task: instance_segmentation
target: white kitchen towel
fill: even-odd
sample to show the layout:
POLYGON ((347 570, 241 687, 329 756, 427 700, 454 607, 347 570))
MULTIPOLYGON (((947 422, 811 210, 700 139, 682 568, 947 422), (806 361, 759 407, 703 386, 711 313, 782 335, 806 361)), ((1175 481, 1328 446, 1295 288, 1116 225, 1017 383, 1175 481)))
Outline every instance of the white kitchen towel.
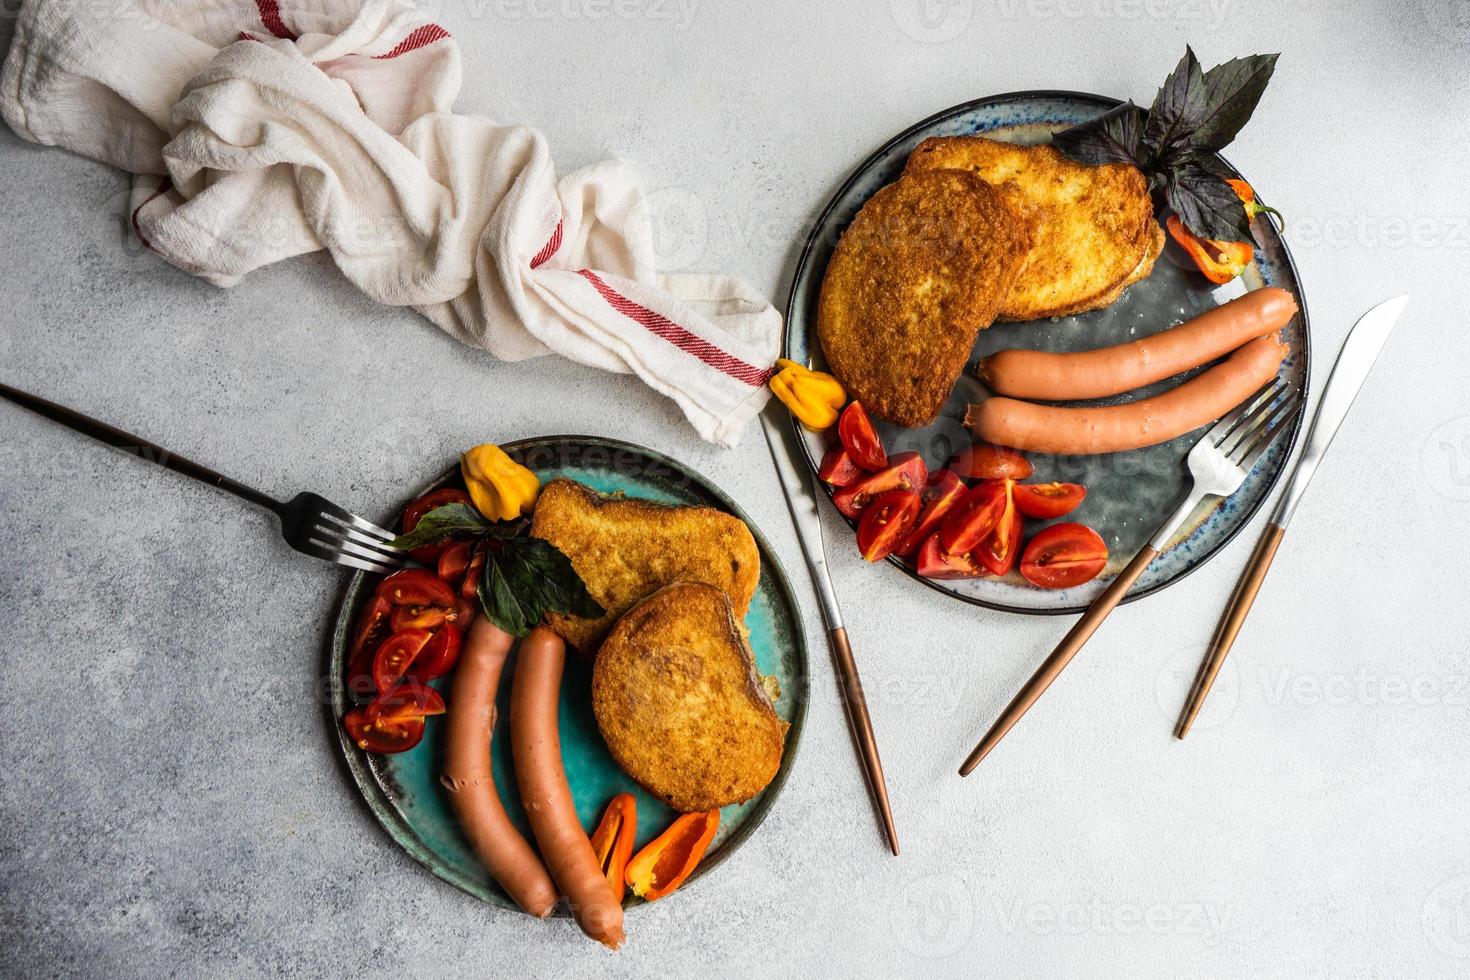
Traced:
POLYGON ((731 446, 769 396, 764 386, 780 347, 781 317, 755 290, 733 277, 657 273, 651 226, 638 182, 621 162, 604 162, 557 179, 545 141, 536 130, 452 112, 461 81, 460 52, 451 36, 405 0, 25 0, 0 81, 0 110, 13 130, 26 139, 71 150, 133 173, 133 229, 146 244, 170 263, 225 287, 266 263, 326 247, 349 280, 378 302, 413 307, 451 335, 507 361, 554 353, 609 371, 635 373, 652 388, 674 399, 704 439, 731 446))

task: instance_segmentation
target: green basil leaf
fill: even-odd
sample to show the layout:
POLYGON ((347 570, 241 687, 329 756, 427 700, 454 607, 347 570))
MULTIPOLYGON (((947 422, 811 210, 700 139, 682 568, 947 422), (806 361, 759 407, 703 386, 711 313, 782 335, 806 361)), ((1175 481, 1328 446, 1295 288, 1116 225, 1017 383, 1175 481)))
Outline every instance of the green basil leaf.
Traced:
POLYGON ((1208 109, 1195 124, 1189 141, 1200 150, 1217 152, 1229 144, 1251 116, 1274 72, 1279 54, 1267 54, 1235 59, 1220 64, 1204 74, 1203 79, 1208 98, 1208 109))
POLYGON ((515 636, 524 637, 540 623, 547 612, 559 612, 587 618, 601 617, 605 610, 591 596, 566 555, 550 543, 538 538, 525 537, 506 540, 501 547, 488 549, 482 580, 477 590, 484 613, 495 625, 515 636))
POLYGON ((391 546, 403 550, 411 550, 423 546, 435 544, 457 534, 472 533, 481 534, 490 533, 494 526, 471 505, 466 503, 451 503, 431 510, 424 514, 411 532, 399 536, 391 542, 391 546))
POLYGON ((1206 116, 1209 106, 1208 92, 1200 65, 1191 48, 1187 46, 1184 55, 1159 90, 1148 115, 1142 141, 1152 154, 1162 160, 1166 160, 1178 153, 1181 147, 1189 146, 1191 132, 1206 116))
POLYGON ((1052 145, 1069 157, 1079 162, 1093 165, 1120 162, 1142 167, 1145 163, 1142 136, 1144 121, 1143 110, 1129 101, 1095 118, 1055 134, 1052 138, 1052 145))
POLYGON ((1165 187, 1165 194, 1168 204, 1180 218, 1188 230, 1200 237, 1221 241, 1253 242, 1249 221, 1241 201, 1234 191, 1223 179, 1196 163, 1189 163, 1170 170, 1165 187))

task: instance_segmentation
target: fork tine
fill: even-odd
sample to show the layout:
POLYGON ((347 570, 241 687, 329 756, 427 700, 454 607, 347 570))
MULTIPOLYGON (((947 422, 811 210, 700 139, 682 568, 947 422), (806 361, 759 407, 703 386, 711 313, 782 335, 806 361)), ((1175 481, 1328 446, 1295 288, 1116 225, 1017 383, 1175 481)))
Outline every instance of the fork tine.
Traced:
POLYGON ((1268 404, 1287 388, 1288 383, 1283 379, 1277 378, 1268 383, 1219 420, 1207 433, 1217 447, 1222 445, 1225 440, 1236 431, 1242 421, 1257 411, 1260 406, 1268 404))
POLYGON ((386 542, 394 539, 396 535, 333 503, 323 499, 321 503, 321 510, 324 515, 334 519, 339 523, 359 529, 367 534, 386 542))
POLYGON ((396 567, 356 557, 314 542, 292 545, 301 553, 353 568, 369 572, 386 574, 395 571, 396 567))
POLYGON ((1302 402, 1299 392, 1293 391, 1269 417, 1254 441, 1248 446, 1238 459, 1232 459, 1239 467, 1248 472, 1269 448, 1294 416, 1301 410, 1302 402))
POLYGON ((1255 435, 1271 417, 1282 399, 1289 398, 1292 389, 1288 387, 1273 387, 1270 397, 1260 399, 1234 429, 1233 433, 1220 440, 1217 446, 1227 458, 1234 457, 1242 448, 1254 444, 1255 435))
POLYGON ((392 547, 386 542, 354 527, 334 522, 329 515, 321 515, 317 521, 315 527, 332 535, 355 543, 364 548, 381 553, 383 557, 401 560, 402 552, 392 547))
POLYGON ((313 543, 383 565, 394 567, 402 564, 403 560, 400 553, 390 550, 380 550, 383 546, 351 537, 349 532, 337 525, 318 524, 311 529, 309 540, 313 543))

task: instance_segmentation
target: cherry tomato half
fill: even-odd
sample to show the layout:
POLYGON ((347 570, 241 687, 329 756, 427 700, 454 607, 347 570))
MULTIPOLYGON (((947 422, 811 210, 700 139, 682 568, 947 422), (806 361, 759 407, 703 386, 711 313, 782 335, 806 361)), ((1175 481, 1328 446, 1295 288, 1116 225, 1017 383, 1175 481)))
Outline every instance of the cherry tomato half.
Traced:
POLYGON ((922 577, 941 580, 978 578, 987 575, 987 570, 968 554, 953 554, 945 551, 940 542, 940 535, 935 533, 925 540, 918 553, 916 561, 916 571, 922 577))
POLYGON ((423 715, 397 715, 368 717, 369 706, 350 710, 343 719, 343 724, 352 740, 363 751, 384 754, 398 753, 410 750, 418 744, 424 734, 425 722, 423 715))
POLYGON ((891 490, 917 490, 926 484, 928 475, 926 466, 917 451, 893 455, 889 467, 837 491, 832 498, 841 513, 850 518, 858 518, 864 508, 877 497, 891 490))
MULTIPOLYGON (((454 503, 469 503, 470 499, 466 491, 455 489, 441 489, 430 493, 412 502, 405 508, 402 520, 403 532, 406 534, 414 529, 424 514, 439 507, 454 503)), ((447 540, 431 545, 427 545, 413 550, 411 554, 416 560, 425 565, 433 565, 438 558, 453 542, 447 540)))
POLYGON ((1033 466, 1023 454, 1017 451, 983 442, 976 442, 970 447, 957 454, 949 465, 957 474, 966 479, 995 480, 1003 479, 1020 480, 1029 478, 1033 472, 1033 466))
MULTIPOLYGON (((1022 547, 1023 516, 1014 504, 1014 494, 1007 493, 1006 505, 994 529, 971 553, 993 575, 1002 576, 1014 569, 1022 547)), ((1010 481, 1004 481, 1009 486, 1014 486, 1010 481)))
POLYGON ((379 647, 374 659, 372 672, 374 681, 379 692, 392 690, 410 669, 416 658, 432 638, 432 634, 425 630, 414 629, 395 633, 379 647))
POLYGON ((854 463, 866 471, 875 472, 883 469, 889 465, 886 453, 867 413, 859 402, 853 401, 843 411, 838 422, 838 432, 841 443, 854 463))
POLYGON ((482 572, 485 562, 485 553, 478 549, 474 554, 466 571, 460 586, 460 596, 465 599, 474 600, 477 596, 482 572))
POLYGON ((827 452, 820 465, 818 475, 820 479, 830 485, 840 487, 849 485, 857 480, 864 474, 848 453, 845 447, 839 444, 827 452))
POLYGON ((439 557, 437 567, 437 576, 453 587, 459 583, 468 566, 472 556, 472 544, 466 540, 452 543, 439 557))
POLYGON ((876 562, 892 554, 904 537, 911 531, 918 519, 922 506, 920 494, 917 490, 899 489, 885 492, 864 509, 857 531, 858 548, 864 559, 870 562, 876 562))
POLYGON ((389 633, 389 622, 393 606, 382 597, 375 595, 368 600, 359 615, 348 656, 347 683, 348 689, 354 698, 366 698, 372 691, 371 669, 376 649, 389 633))
POLYGON ((1010 480, 987 480, 976 485, 951 507, 940 528, 941 543, 945 551, 958 554, 968 553, 975 548, 995 530, 1010 503, 1010 480))
POLYGON ((403 569, 389 576, 378 585, 375 593, 396 606, 436 606, 448 609, 455 606, 455 595, 453 589, 433 572, 426 569, 403 569))
POLYGON ((1102 571, 1108 561, 1108 550, 1105 542, 1095 531, 1079 523, 1062 523, 1045 528, 1027 544, 1021 560, 1021 574, 1028 581, 1042 588, 1053 589, 1067 588, 1090 581, 1102 571))
POLYGON ((1013 489, 1016 505, 1024 516, 1039 519, 1050 519, 1070 513, 1084 500, 1087 490, 1080 484, 1052 482, 1041 484, 1017 484, 1013 489))
POLYGON ((442 695, 433 688, 424 683, 411 679, 405 681, 373 701, 365 710, 368 720, 421 718, 444 714, 447 710, 442 695))
POLYGON ((914 527, 900 543, 895 553, 907 557, 916 554, 924 541, 938 529, 943 518, 968 489, 965 485, 951 470, 943 469, 931 474, 921 495, 923 508, 914 527))
POLYGON ((392 632, 396 632, 412 629, 434 630, 448 622, 455 614, 454 607, 405 605, 395 606, 391 619, 392 632))
POLYGON ((460 631, 454 625, 445 625, 436 631, 414 660, 409 672, 411 676, 421 681, 428 681, 445 675, 454 667, 460 654, 462 638, 460 631))

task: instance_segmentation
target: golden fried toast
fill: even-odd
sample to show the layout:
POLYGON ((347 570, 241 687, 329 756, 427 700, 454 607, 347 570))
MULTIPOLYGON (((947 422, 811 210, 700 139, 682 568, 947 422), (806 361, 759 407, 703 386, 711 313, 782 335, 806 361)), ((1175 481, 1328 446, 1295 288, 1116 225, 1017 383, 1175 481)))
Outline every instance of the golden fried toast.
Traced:
POLYGON ((1138 167, 1120 163, 1091 166, 1073 161, 1050 145, 1019 145, 977 137, 935 137, 924 140, 913 151, 906 166, 905 175, 955 168, 973 173, 1000 189, 1028 221, 1035 243, 999 313, 999 319, 1019 321, 1074 314, 1104 307, 1116 299, 1133 273, 1141 268, 1158 231, 1146 181, 1138 167))
POLYGON ((904 426, 921 426, 936 418, 968 358, 978 332, 993 322, 1031 245, 1025 222, 1000 192, 964 170, 938 169, 906 175, 873 195, 846 229, 828 264, 820 295, 817 330, 829 367, 873 416, 904 426))
POLYGON ((727 593, 738 617, 743 620, 756 588, 760 572, 759 552, 749 529, 740 519, 709 507, 673 506, 635 498, 606 497, 572 480, 556 479, 540 490, 530 534, 548 541, 566 554, 591 594, 607 612, 597 620, 556 613, 547 614, 546 623, 582 654, 594 654, 615 620, 635 604, 667 584, 681 581, 707 583, 727 593))
POLYGON ((779 769, 788 725, 777 716, 728 597, 720 589, 704 584, 678 583, 664 587, 629 610, 619 619, 600 649, 593 671, 592 701, 599 728, 617 765, 655 796, 680 812, 704 811, 748 800, 767 786, 779 769))

